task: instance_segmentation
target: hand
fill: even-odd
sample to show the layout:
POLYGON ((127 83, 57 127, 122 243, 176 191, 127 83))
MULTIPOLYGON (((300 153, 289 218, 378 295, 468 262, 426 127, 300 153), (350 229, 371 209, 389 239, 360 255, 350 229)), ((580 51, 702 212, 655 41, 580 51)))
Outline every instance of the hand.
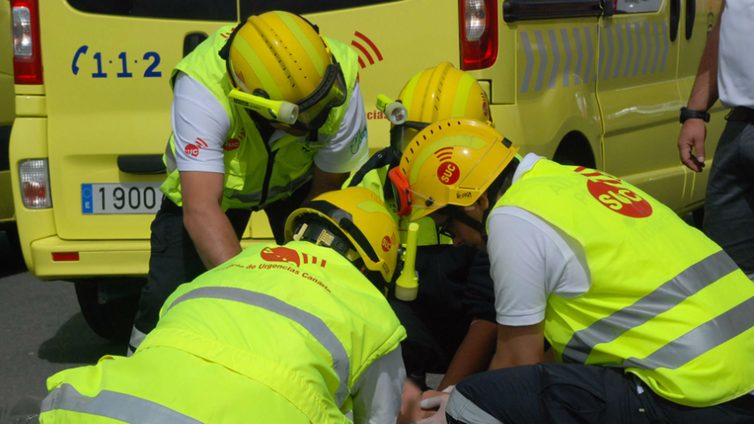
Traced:
POLYGON ((683 124, 678 141, 678 146, 681 160, 687 167, 696 172, 701 172, 705 166, 705 150, 706 128, 705 122, 700 119, 689 119, 683 124), (693 149, 696 155, 692 154, 693 149))
POLYGON ((425 391, 421 393, 421 399, 424 400, 436 397, 442 395, 442 392, 435 390, 430 389, 425 391))
POLYGON ((416 421, 414 424, 447 424, 446 413, 445 415, 446 408, 453 385, 447 389, 447 392, 442 393, 438 396, 426 399, 421 402, 421 406, 423 410, 436 410, 437 412, 430 416, 421 420, 416 421))

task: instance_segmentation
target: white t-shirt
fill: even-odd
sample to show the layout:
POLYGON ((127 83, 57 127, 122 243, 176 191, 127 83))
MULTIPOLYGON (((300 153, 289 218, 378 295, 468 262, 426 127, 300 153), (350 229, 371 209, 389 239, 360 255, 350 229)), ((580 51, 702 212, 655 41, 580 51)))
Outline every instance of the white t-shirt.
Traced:
MULTIPOLYGON (((185 73, 179 72, 174 85, 174 94, 171 119, 175 139, 177 170, 182 171, 198 171, 218 173, 224 173, 223 147, 230 128, 230 118, 218 100, 205 86, 185 73)), ((314 157, 314 163, 323 171, 333 173, 346 173, 357 169, 368 160, 367 125, 362 96, 357 82, 354 87, 353 92, 340 128, 328 144, 318 150, 314 157)), ((273 142, 287 134, 283 131, 276 130, 268 142, 273 142)))
POLYGON ((374 362, 369 367, 355 384, 352 390, 353 408, 353 415, 352 420, 355 424, 366 423, 372 424, 393 423, 397 421, 401 406, 403 385, 406 379, 406 374, 400 346, 374 362))
POLYGON ((719 97, 722 104, 727 107, 743 106, 754 109, 754 56, 751 43, 754 38, 754 0, 727 0, 725 6, 720 25, 718 85, 719 97))
MULTIPOLYGON (((495 209, 489 216, 489 228, 488 251, 491 264, 491 274, 495 290, 495 305, 498 324, 510 326, 523 326, 536 324, 544 320, 548 296, 553 293, 566 297, 578 296, 589 290, 591 279, 584 252, 579 243, 532 213, 517 207, 506 206, 495 209)), ((523 174, 531 169, 543 157, 530 153, 524 157, 514 174, 513 183, 519 180, 523 174)))

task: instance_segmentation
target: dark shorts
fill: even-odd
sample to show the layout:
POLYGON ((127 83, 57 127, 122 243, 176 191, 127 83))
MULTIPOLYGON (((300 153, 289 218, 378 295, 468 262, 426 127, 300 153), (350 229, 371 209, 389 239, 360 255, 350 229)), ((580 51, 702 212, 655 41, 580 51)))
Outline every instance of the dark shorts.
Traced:
POLYGON ((417 253, 416 268, 419 274, 419 292, 416 300, 408 302, 400 301, 389 295, 391 306, 407 332, 407 339, 401 343, 404 362, 408 376, 421 387, 425 388, 425 373, 445 373, 456 351, 466 335, 473 319, 483 319, 494 322, 495 318, 494 299, 494 286, 489 273, 489 260, 486 254, 466 246, 435 245, 431 246, 420 246, 417 253))
POLYGON ((635 376, 618 369, 585 365, 557 364, 538 364, 531 366, 514 367, 474 375, 460 382, 452 394, 446 411, 449 424, 550 424, 657 424, 661 423, 692 424, 754 423, 754 396, 748 394, 728 403, 705 408, 694 408, 676 404, 656 395, 635 376))

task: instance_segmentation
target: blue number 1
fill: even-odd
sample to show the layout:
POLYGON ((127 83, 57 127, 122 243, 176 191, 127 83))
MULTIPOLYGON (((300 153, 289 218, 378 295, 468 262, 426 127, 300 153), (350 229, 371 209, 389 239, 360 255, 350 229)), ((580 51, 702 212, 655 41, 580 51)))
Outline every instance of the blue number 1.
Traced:
POLYGON ((94 78, 105 78, 107 77, 107 73, 103 73, 102 70, 102 66, 101 55, 100 51, 93 56, 97 61, 97 69, 98 69, 97 73, 93 73, 92 76, 94 78))
POLYGON ((122 60, 123 68, 123 72, 117 73, 117 77, 122 78, 129 78, 133 76, 133 74, 127 71, 127 63, 126 52, 121 52, 118 57, 122 60))

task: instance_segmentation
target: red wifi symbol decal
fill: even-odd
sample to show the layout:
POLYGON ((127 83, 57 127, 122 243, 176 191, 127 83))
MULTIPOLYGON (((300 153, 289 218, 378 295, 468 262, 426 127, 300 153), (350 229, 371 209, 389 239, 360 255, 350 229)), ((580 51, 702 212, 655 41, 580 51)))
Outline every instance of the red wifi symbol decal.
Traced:
POLYGON ((441 162, 446 162, 444 161, 450 160, 453 154, 453 147, 446 147, 435 152, 436 155, 441 162))
MULTIPOLYGON (((369 50, 360 43, 359 40, 354 40, 350 43, 357 49, 361 52, 358 59, 361 69, 365 68, 367 66, 361 56, 365 56, 371 66, 376 62, 369 50)), ((381 53, 374 43, 366 36, 360 32, 356 31, 354 35, 359 39, 368 45, 376 56, 378 62, 383 60, 381 53)))

